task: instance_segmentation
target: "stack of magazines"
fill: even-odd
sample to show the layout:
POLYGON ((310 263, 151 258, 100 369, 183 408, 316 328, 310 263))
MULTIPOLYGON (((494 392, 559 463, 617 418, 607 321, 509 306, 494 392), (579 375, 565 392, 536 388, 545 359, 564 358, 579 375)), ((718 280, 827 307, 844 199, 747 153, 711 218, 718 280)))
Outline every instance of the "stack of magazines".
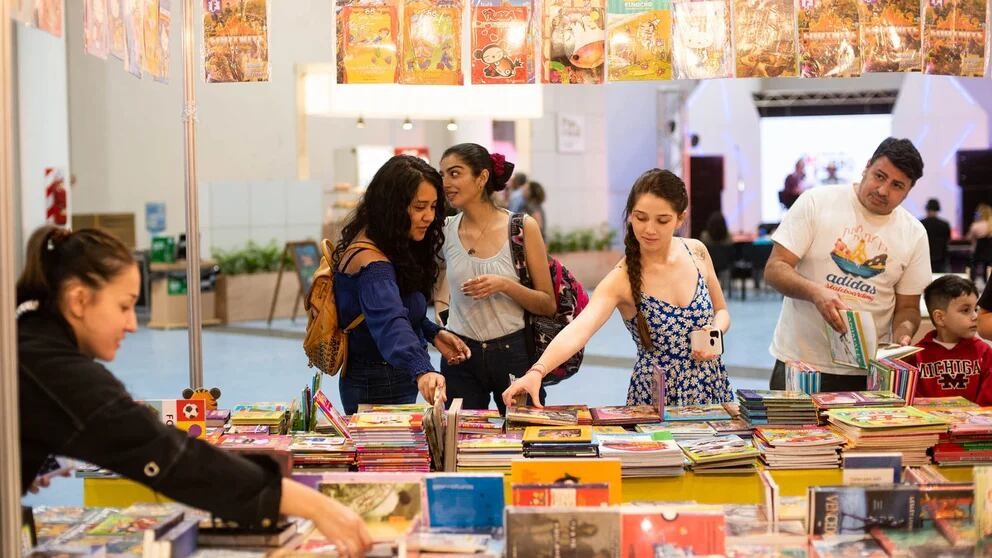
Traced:
POLYGON ((818 420, 816 409, 809 394, 797 391, 739 389, 737 395, 741 410, 741 417, 753 426, 760 425, 816 425, 818 420))
POLYGON ((930 463, 926 451, 937 443, 940 435, 946 433, 948 428, 946 420, 911 407, 878 407, 876 408, 854 408, 829 410, 826 414, 829 424, 848 440, 843 454, 865 452, 901 452, 904 466, 920 466, 930 463))
POLYGON ((755 428, 754 444, 761 453, 761 458, 768 469, 795 469, 836 468, 840 462, 840 450, 846 440, 827 427, 810 426, 799 428, 781 428, 761 427, 755 428))

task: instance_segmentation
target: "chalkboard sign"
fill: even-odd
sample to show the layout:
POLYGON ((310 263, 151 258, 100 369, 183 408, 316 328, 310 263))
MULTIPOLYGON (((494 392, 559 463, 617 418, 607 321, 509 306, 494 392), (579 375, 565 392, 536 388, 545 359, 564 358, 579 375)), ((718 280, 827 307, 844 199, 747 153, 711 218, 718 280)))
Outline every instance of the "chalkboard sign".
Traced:
POLYGON ((304 294, 308 292, 312 282, 314 274, 320 265, 321 257, 321 253, 317 243, 314 241, 303 241, 299 242, 291 242, 287 243, 287 249, 289 250, 297 272, 302 291, 304 294))

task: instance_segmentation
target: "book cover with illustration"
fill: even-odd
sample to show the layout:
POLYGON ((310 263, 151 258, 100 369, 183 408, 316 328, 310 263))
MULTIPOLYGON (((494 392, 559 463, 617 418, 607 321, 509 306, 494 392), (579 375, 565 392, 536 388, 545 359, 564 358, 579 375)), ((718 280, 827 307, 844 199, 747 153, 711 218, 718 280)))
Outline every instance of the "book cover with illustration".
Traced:
POLYGON ((871 391, 849 392, 823 392, 811 394, 815 406, 820 409, 828 409, 842 407, 858 407, 867 405, 904 406, 904 400, 896 394, 886 391, 871 391))
POLYGON ((979 408, 978 404, 969 400, 962 396, 953 396, 951 397, 916 397, 912 406, 918 409, 926 411, 933 409, 966 408, 979 408))
POLYGON ((422 512, 424 504, 422 475, 396 474, 344 473, 325 475, 318 485, 318 490, 355 512, 363 519, 374 541, 394 541, 406 536, 414 526, 416 520, 422 512))
POLYGON ((827 427, 807 426, 799 428, 778 428, 760 427, 755 429, 755 434, 771 446, 776 447, 780 446, 791 447, 822 446, 839 446, 846 440, 827 427))
POLYGON ((506 558, 577 558, 581 556, 594 556, 600 558, 620 558, 620 514, 616 509, 597 508, 577 509, 529 507, 506 507, 506 558))
POLYGON ((160 71, 160 58, 161 54, 159 26, 160 11, 159 0, 142 0, 142 54, 141 58, 143 74, 149 76, 158 76, 160 71))
POLYGON ((428 505, 427 523, 432 530, 450 532, 490 532, 501 528, 503 524, 504 479, 502 474, 492 473, 460 474, 446 473, 433 473, 425 476, 425 486, 428 505))
POLYGON ((333 428, 340 435, 350 439, 351 434, 348 428, 348 422, 334 407, 330 401, 319 388, 314 395, 314 402, 318 410, 323 416, 327 418, 333 428))
POLYGON ((923 72, 929 74, 948 75, 968 77, 983 77, 985 68, 986 14, 988 4, 987 0, 924 0, 925 20, 923 35, 923 72))
POLYGON ((919 0, 859 0, 859 11, 861 26, 862 71, 866 73, 889 72, 919 72, 922 68, 921 10, 919 0))
POLYGON ((792 0, 733 0, 736 76, 740 78, 749 77, 767 78, 772 77, 798 77, 798 50, 795 6, 792 0))
POLYGON ((201 400, 175 399, 161 399, 159 400, 144 400, 139 402, 149 409, 160 421, 169 426, 173 426, 188 433, 190 437, 203 439, 206 435, 206 410, 205 401, 201 400))
POLYGON ((124 21, 124 10, 125 0, 106 0, 108 24, 109 55, 123 61, 126 53, 126 45, 124 21))
POLYGON ((976 519, 976 524, 978 528, 978 536, 982 538, 992 537, 992 466, 985 465, 974 467, 973 474, 975 493, 974 509, 973 514, 976 519))
POLYGON ((401 62, 399 77, 399 82, 404 84, 455 85, 463 84, 461 45, 462 4, 460 0, 405 0, 402 5, 401 62))
POLYGON ((757 457, 759 453, 751 443, 735 435, 722 435, 704 439, 685 441, 679 443, 686 455, 695 463, 707 463, 717 461, 737 460, 752 457, 757 457))
POLYGON ((888 555, 879 542, 869 535, 863 533, 859 534, 827 535, 810 537, 810 551, 812 556, 819 558, 856 556, 862 558, 888 558, 888 555))
POLYGON ((109 51, 109 40, 108 9, 107 0, 84 0, 83 7, 83 24, 84 28, 83 35, 84 52, 101 59, 106 59, 109 51))
POLYGON ((672 78, 671 0, 607 0, 607 15, 608 56, 607 60, 608 80, 613 81, 666 80, 672 78))
POLYGON ((143 17, 142 0, 123 0, 123 19, 125 43, 124 58, 124 66, 127 72, 139 78, 142 76, 141 66, 142 66, 141 58, 143 51, 143 38, 142 27, 143 17))
POLYGON ((358 0, 337 0, 336 28, 337 46, 337 83, 395 83, 400 65, 398 58, 398 42, 399 30, 398 11, 394 2, 372 3, 365 3, 358 0))
POLYGON ((591 411, 593 422, 597 424, 629 424, 652 423, 661 421, 657 408, 650 405, 633 405, 631 406, 609 406, 592 408, 591 411))
MULTIPOLYGON (((800 60, 800 76, 806 78, 831 77, 855 77, 861 75, 861 55, 860 50, 858 0, 799 0, 798 29, 800 60)), ((847 273, 845 266, 838 263, 847 273)))
POLYGON ((483 0, 473 5, 471 25, 471 83, 476 84, 512 84, 535 83, 532 8, 532 2, 528 0, 483 0))
POLYGON ((623 558, 654 558, 658 556, 725 556, 725 516, 721 506, 690 505, 686 506, 660 506, 625 506, 621 508, 621 548, 623 558))
POLYGON ((667 406, 665 409, 664 421, 705 421, 730 420, 730 415, 722 405, 717 403, 715 404, 676 406, 667 406))
POLYGON ((855 408, 833 409, 827 412, 827 415, 832 422, 837 422, 863 429, 879 429, 908 427, 945 426, 948 422, 929 413, 910 407, 881 407, 877 408, 855 408))
POLYGON ((34 15, 33 20, 38 29, 46 32, 56 37, 62 37, 63 33, 63 20, 64 0, 34 0, 34 15))
POLYGON ((516 459, 511 463, 510 476, 511 485, 522 484, 559 484, 563 483, 586 484, 604 483, 610 487, 610 504, 619 504, 621 500, 621 461, 617 459, 571 459, 549 458, 547 459, 516 459))
POLYGON ((833 363, 853 368, 867 369, 875 354, 877 342, 873 317, 871 313, 864 311, 842 309, 838 311, 848 330, 842 333, 835 331, 828 323, 824 325, 829 343, 833 363))
POLYGON ((734 77, 734 62, 732 36, 731 8, 729 0, 672 0, 673 35, 673 74, 676 79, 702 79, 734 77))
POLYGON ((267 82, 270 76, 268 30, 268 0, 243 0, 237 8, 228 3, 212 0, 204 0, 203 20, 204 36, 203 46, 205 79, 208 83, 219 82, 267 82))
POLYGON ((589 443, 592 439, 592 428, 589 426, 572 426, 562 427, 540 426, 530 426, 525 429, 523 440, 526 443, 560 443, 564 442, 575 443, 589 443))
POLYGON ((543 484, 512 484, 512 502, 514 506, 549 507, 573 507, 577 506, 586 507, 609 506, 609 485, 605 483, 590 483, 584 484, 562 483, 547 483, 543 484))
POLYGON ((574 425, 578 423, 578 413, 574 410, 565 410, 543 409, 527 406, 516 406, 507 409, 506 420, 524 424, 543 425, 574 425))
POLYGON ((158 66, 158 72, 152 76, 155 81, 162 83, 168 83, 170 64, 171 24, 171 4, 173 0, 159 0, 159 37, 157 46, 158 66))
POLYGON ((922 523, 922 515, 920 511, 919 488, 911 485, 893 484, 892 485, 858 486, 818 486, 809 488, 809 513, 807 525, 810 535, 830 535, 863 534, 873 527, 898 528, 908 530, 919 528, 922 523))
POLYGON ((548 0, 542 3, 542 43, 541 48, 542 70, 542 83, 559 84, 598 84, 604 82, 604 66, 606 50, 605 13, 603 0, 548 0))

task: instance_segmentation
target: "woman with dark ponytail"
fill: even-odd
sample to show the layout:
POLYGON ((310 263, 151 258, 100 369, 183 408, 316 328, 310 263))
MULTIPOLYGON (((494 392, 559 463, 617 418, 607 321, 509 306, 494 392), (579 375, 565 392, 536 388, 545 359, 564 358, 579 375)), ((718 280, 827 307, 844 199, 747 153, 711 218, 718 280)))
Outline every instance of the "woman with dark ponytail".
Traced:
POLYGON ((675 232, 685 220, 688 198, 683 180, 667 170, 652 169, 640 176, 632 187, 625 209, 625 258, 597 287, 588 305, 578 317, 559 333, 523 378, 504 392, 504 401, 510 401, 520 392, 537 393, 543 376, 581 349, 609 318, 615 309, 619 310, 637 346, 638 356, 628 389, 627 404, 655 404, 654 366, 665 373, 667 405, 689 405, 725 402, 732 398, 725 368, 718 354, 691 351, 690 339, 691 331, 717 329, 725 333, 730 325, 730 317, 718 279, 705 246, 697 240, 674 237, 675 232))
MULTIPOLYGON (((460 213, 446 221, 444 230, 445 284, 451 286, 449 311, 446 328, 462 338, 470 349, 470 358, 458 363, 442 362, 441 370, 446 380, 448 398, 462 398, 464 409, 487 409, 492 396, 501 412, 506 410, 500 395, 510 385, 510 376, 522 376, 530 365, 525 332, 525 311, 535 315, 550 316, 556 311, 546 249, 538 224, 531 217, 523 216, 523 241, 526 264, 534 289, 522 285, 513 261, 509 236, 511 213, 496 206, 492 197, 494 193, 504 190, 515 166, 498 153, 491 154, 479 144, 466 143, 452 146, 444 152, 440 164, 446 199, 460 213)), ((442 286, 439 290, 443 298, 447 288, 442 286)))
POLYGON ((160 421, 157 416, 131 398, 123 386, 98 360, 111 362, 126 335, 137 330, 134 306, 139 294, 140 274, 130 251, 116 238, 96 228, 74 232, 48 225, 37 230, 28 241, 25 267, 16 285, 18 325, 18 368, 22 491, 46 483, 34 479, 49 455, 65 456, 96 464, 143 484, 168 497, 244 526, 269 527, 283 514, 307 517, 349 557, 362 556, 371 544, 363 520, 344 506, 301 484, 281 477, 279 466, 267 458, 249 459, 214 447, 160 421))

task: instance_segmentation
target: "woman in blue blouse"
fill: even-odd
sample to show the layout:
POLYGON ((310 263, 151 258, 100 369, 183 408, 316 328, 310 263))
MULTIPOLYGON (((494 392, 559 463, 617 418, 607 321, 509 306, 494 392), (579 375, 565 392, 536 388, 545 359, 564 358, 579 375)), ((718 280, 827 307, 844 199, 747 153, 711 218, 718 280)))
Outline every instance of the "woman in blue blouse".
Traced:
POLYGON ((442 193, 442 180, 438 172, 418 157, 396 156, 383 165, 372 179, 360 203, 343 230, 333 256, 334 287, 339 323, 349 324, 361 313, 365 320, 349 334, 349 351, 346 366, 340 381, 341 397, 346 414, 354 414, 361 403, 384 404, 415 403, 418 391, 432 404, 438 387, 444 397, 445 378, 433 370, 426 348, 427 342, 434 344, 448 362, 459 363, 469 357, 468 348, 458 337, 440 328, 426 317, 427 299, 439 274, 440 251, 443 244, 443 213, 437 210, 442 193))

